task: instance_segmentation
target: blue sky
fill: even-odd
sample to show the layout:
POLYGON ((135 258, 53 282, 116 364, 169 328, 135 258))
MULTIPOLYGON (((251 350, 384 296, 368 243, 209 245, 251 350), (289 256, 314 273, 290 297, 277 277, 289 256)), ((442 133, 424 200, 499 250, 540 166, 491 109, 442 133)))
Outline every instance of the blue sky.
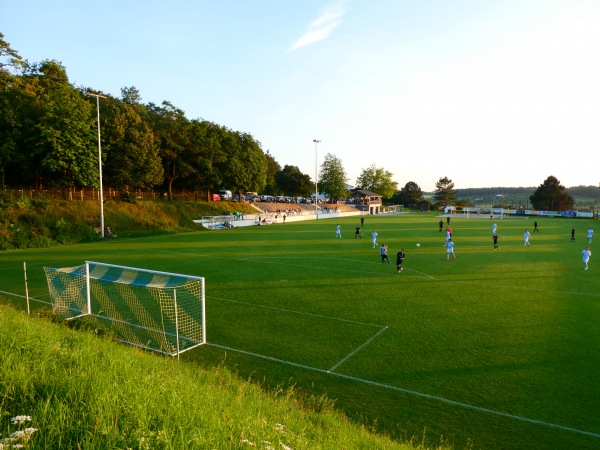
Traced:
POLYGON ((32 63, 52 58, 64 64, 71 82, 119 97, 121 88, 136 86, 144 103, 168 101, 185 112, 188 119, 202 118, 251 135, 283 166, 291 164, 312 177, 328 152, 341 159, 352 185, 363 170, 372 165, 389 170, 400 187, 413 180, 425 191, 432 191, 441 176, 453 180, 456 188, 538 186, 551 174, 567 187, 600 184, 600 0, 322 0, 211 0, 130 0, 93 2, 85 0, 3 0, 0 29, 11 46, 32 63))

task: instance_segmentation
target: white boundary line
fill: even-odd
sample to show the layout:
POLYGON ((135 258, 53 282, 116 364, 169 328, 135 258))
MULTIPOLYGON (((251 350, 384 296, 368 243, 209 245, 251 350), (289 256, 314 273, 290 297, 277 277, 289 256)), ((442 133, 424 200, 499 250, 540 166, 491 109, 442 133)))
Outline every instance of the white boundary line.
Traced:
MULTIPOLYGON (((3 294, 15 297, 26 299, 27 297, 24 295, 14 293, 6 291, 0 291, 0 294, 3 294)), ((51 301, 44 301, 31 296, 30 295, 29 300, 49 305, 52 305, 51 301)))
POLYGON ((543 426, 550 428, 566 431, 577 434, 585 435, 600 439, 600 434, 574 428, 551 423, 494 410, 464 403, 459 402, 441 397, 402 388, 386 384, 364 379, 329 371, 329 370, 317 368, 275 358, 211 343, 207 343, 206 345, 267 360, 304 369, 334 376, 366 384, 428 399, 444 403, 463 408, 503 417, 511 419, 543 426))
POLYGON ((332 372, 338 367, 365 347, 374 340, 388 328, 386 325, 385 327, 380 330, 374 335, 360 346, 346 356, 328 370, 327 369, 327 373, 331 373, 332 372))

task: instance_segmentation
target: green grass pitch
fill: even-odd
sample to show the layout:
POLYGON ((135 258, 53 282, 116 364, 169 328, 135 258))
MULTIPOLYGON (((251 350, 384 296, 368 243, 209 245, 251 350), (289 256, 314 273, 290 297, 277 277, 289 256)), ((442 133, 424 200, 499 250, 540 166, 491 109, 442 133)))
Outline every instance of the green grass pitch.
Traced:
POLYGON ((353 236, 360 217, 333 219, 125 240, 117 239, 94 244, 3 253, 0 257, 0 297, 24 307, 24 261, 32 307, 47 306, 49 299, 42 266, 75 266, 87 260, 206 277, 208 345, 184 354, 183 358, 207 366, 222 364, 269 387, 292 385, 315 396, 326 395, 350 416, 400 437, 423 436, 435 444, 442 438, 460 448, 592 448, 600 445, 600 393, 597 378, 600 371, 600 259, 598 221, 579 219, 538 218, 540 233, 533 233, 530 247, 523 248, 524 229, 533 230, 533 219, 516 218, 497 220, 500 250, 493 250, 491 219, 451 218, 457 260, 445 260, 445 233, 437 231, 439 218, 430 213, 366 217, 361 240, 353 236), (581 256, 588 228, 598 228, 589 270, 585 272, 581 256), (372 247, 370 231, 378 231, 378 244, 387 244, 392 265, 381 263, 378 249, 372 247), (406 250, 403 273, 395 269, 395 254, 401 248, 406 250), (342 239, 335 238, 335 224, 342 225, 342 239), (570 228, 576 228, 576 242, 570 242, 570 228))

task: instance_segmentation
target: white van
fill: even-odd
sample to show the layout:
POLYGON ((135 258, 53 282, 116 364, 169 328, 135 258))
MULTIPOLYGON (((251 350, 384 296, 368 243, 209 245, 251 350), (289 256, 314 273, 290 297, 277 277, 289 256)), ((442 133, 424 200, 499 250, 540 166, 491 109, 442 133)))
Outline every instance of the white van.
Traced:
POLYGON ((220 190, 218 193, 222 200, 231 200, 232 198, 232 192, 229 190, 220 190))

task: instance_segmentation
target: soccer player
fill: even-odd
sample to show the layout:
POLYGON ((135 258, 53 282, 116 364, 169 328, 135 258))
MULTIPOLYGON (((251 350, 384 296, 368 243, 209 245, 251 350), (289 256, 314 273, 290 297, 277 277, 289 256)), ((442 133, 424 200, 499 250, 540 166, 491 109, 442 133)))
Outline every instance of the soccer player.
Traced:
POLYGON ((575 229, 573 228, 572 227, 571 234, 570 242, 575 242, 575 229))
POLYGON ((443 226, 443 222, 440 218, 439 225, 439 232, 442 232, 443 226))
POLYGON ((588 266, 589 260, 592 254, 592 253, 588 245, 582 252, 582 257, 584 265, 584 270, 588 270, 588 266))
POLYGON ((498 236, 494 231, 493 238, 493 250, 499 249, 498 242, 498 236))
POLYGON ((355 232, 355 239, 358 238, 362 238, 361 231, 361 230, 360 226, 357 226, 355 232))
POLYGON ((340 238, 342 237, 341 234, 341 227, 338 223, 336 226, 336 238, 340 238))
POLYGON ((527 228, 524 233, 524 242, 523 246, 529 246, 531 245, 529 241, 531 236, 531 233, 530 233, 527 228))
POLYGON ((494 222, 492 226, 492 235, 496 234, 497 228, 497 224, 494 222))
POLYGON ((381 262, 384 263, 387 259, 388 264, 391 264, 391 262, 388 256, 387 250, 388 251, 387 247, 385 243, 382 243, 380 248, 381 262))
POLYGON ((397 266, 398 273, 402 272, 403 271, 402 264, 405 257, 404 249, 401 249, 397 254, 396 266, 397 266))
POLYGON ((533 232, 536 233, 534 232, 539 232, 538 226, 538 222, 536 221, 534 221, 534 228, 533 232))
POLYGON ((593 233, 593 229, 591 227, 587 232, 588 243, 591 244, 592 242, 593 233))
POLYGON ((373 248, 376 248, 377 246, 377 240, 378 234, 374 229, 371 234, 373 246, 373 248))
POLYGON ((454 243, 451 238, 447 241, 447 243, 446 248, 447 246, 446 253, 446 260, 449 260, 451 254, 454 260, 456 260, 456 257, 454 253, 454 243))

